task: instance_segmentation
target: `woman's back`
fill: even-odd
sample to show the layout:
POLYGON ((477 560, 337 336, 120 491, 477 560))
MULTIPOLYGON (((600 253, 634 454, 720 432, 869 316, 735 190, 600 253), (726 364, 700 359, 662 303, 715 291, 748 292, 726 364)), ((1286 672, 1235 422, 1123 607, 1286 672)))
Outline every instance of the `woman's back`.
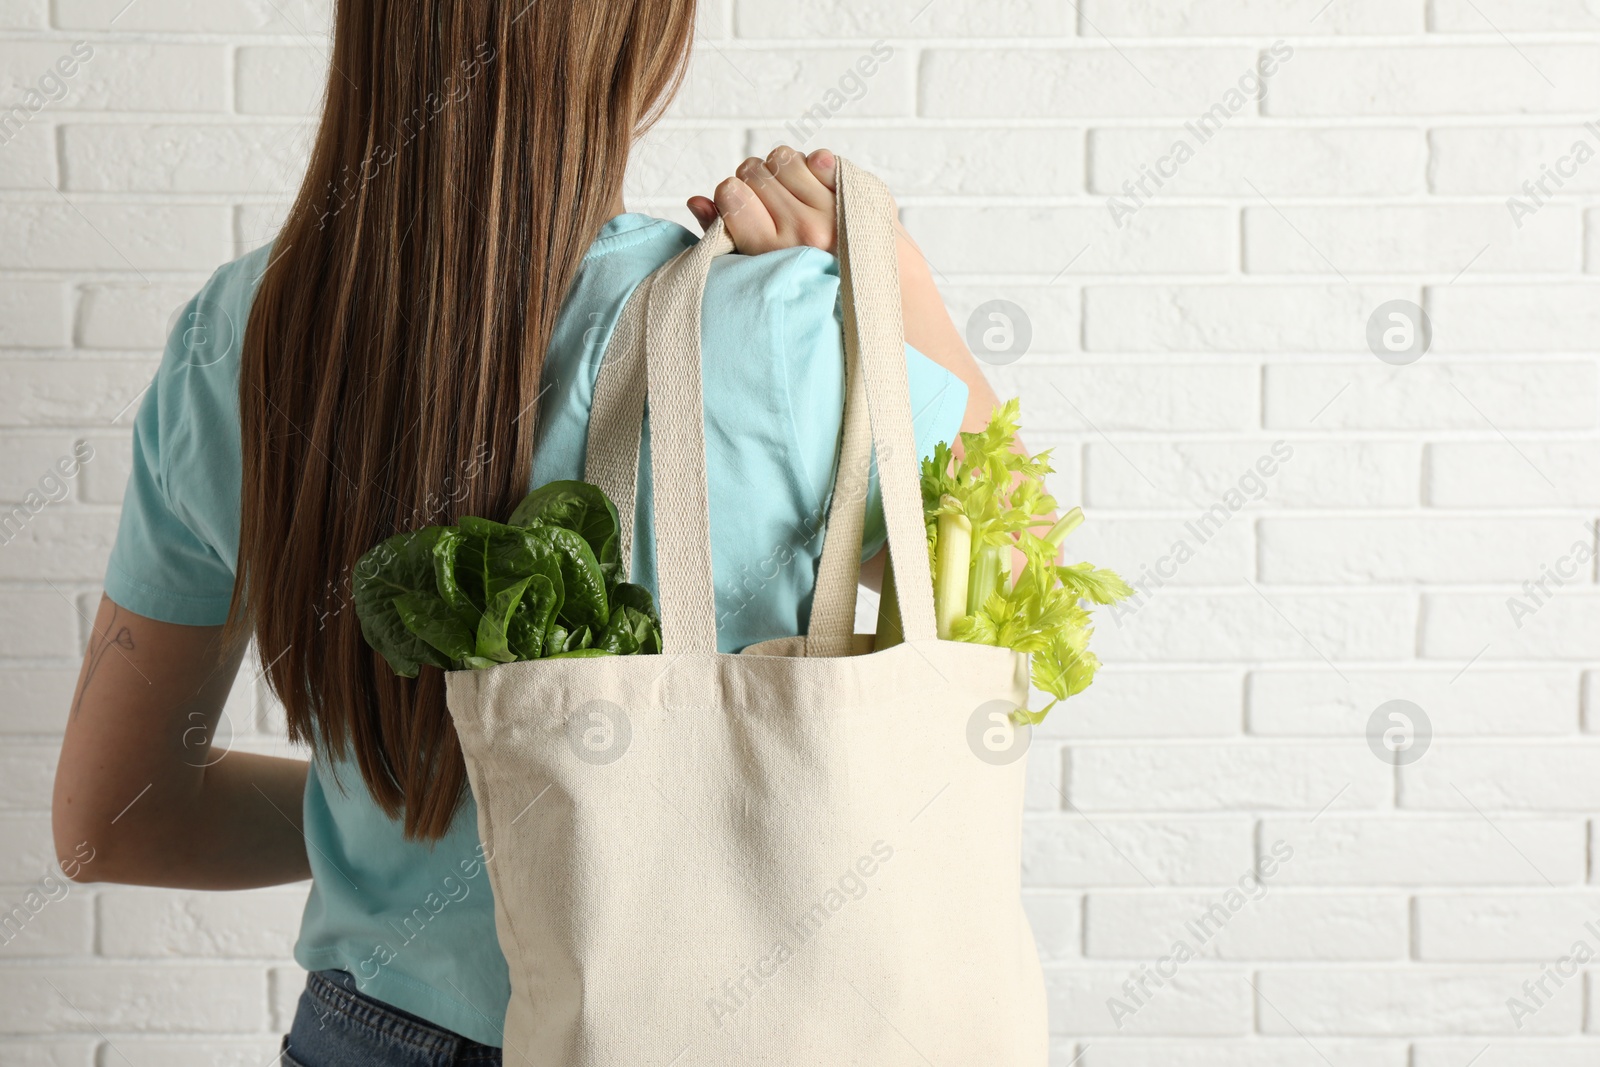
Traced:
MULTIPOLYGON (((813 248, 799 248, 763 255, 719 258, 708 282, 702 332, 707 450, 719 648, 730 652, 772 637, 804 633, 838 442, 843 389, 836 260, 813 248)), ((432 845, 408 840, 368 793, 354 763, 318 754, 305 793, 304 828, 314 880, 295 957, 307 969, 347 969, 369 995, 476 1041, 497 1045, 508 988, 472 803, 462 808, 446 835, 432 845)), ((184 311, 136 424, 134 466, 105 589, 113 602, 152 619, 195 626, 217 626, 227 619, 237 561, 240 519, 239 341, 259 279, 272 253, 269 246, 222 267, 184 311)), ((635 285, 695 240, 682 226, 627 213, 608 221, 585 257, 561 310, 543 372, 532 484, 582 476, 593 384, 612 328, 635 285)), ((907 351, 919 451, 956 435, 967 405, 967 388, 954 375, 914 352, 907 351)), ((647 461, 641 465, 633 580, 656 589, 647 461)), ((438 488, 440 513, 453 516, 464 484, 487 466, 511 459, 484 453, 438 488)), ((864 556, 882 546, 882 527, 873 489, 864 556)), ((352 610, 345 581, 327 613, 352 610)))

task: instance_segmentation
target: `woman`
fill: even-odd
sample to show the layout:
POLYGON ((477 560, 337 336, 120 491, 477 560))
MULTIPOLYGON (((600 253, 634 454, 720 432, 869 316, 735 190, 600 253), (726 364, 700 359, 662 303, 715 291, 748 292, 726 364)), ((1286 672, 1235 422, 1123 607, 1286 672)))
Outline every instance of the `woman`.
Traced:
MULTIPOLYGON (((364 644, 350 601, 349 567, 365 549, 395 532, 468 514, 503 517, 532 485, 581 475, 593 382, 608 334, 632 288, 695 238, 674 224, 625 211, 620 191, 630 148, 672 98, 690 50, 694 0, 583 0, 527 5, 486 0, 339 0, 323 121, 293 213, 273 244, 220 268, 185 310, 136 420, 132 474, 62 753, 53 799, 55 838, 63 858, 88 841, 95 859, 79 867, 79 879, 217 890, 313 880, 294 955, 310 973, 284 1059, 307 1066, 497 1062, 508 983, 460 750, 443 701, 441 672, 400 679, 364 644), (308 762, 212 748, 219 717, 250 638, 308 762)), ((718 259, 708 282, 703 340, 714 565, 722 650, 804 631, 839 432, 843 385, 829 153, 776 150, 689 204, 704 226, 721 212, 741 254, 718 259)), ((919 448, 981 425, 995 400, 942 308, 923 259, 903 236, 902 277, 919 448)), ((655 587, 650 511, 641 507, 633 580, 655 587)), ((881 515, 865 551, 882 546, 881 515)))

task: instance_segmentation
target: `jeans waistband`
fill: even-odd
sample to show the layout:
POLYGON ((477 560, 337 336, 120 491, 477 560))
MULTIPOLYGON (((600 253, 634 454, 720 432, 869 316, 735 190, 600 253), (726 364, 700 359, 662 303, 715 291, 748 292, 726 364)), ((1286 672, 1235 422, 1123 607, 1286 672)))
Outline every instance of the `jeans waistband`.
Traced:
POLYGON ((343 1062, 374 1063, 373 1053, 382 1047, 391 1051, 380 1059, 414 1065, 501 1064, 500 1049, 477 1043, 390 1006, 358 991, 353 976, 339 969, 310 972, 302 998, 299 1015, 286 1043, 291 1056, 297 1043, 308 1045, 323 1057, 333 1056, 343 1062), (339 1051, 345 1044, 353 1047, 339 1051))

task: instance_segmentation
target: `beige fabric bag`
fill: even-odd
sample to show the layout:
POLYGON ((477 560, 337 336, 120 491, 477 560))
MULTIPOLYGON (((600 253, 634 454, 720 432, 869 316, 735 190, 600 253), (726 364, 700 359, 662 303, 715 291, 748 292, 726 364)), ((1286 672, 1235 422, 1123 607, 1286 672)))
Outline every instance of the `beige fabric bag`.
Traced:
POLYGON ((587 475, 620 502, 625 535, 631 526, 643 403, 648 391, 663 655, 514 663, 448 675, 448 703, 464 747, 512 986, 504 1033, 505 1063, 558 1067, 708 1067, 712 1065, 1045 1067, 1048 1044, 1043 980, 1020 898, 1020 828, 1025 762, 982 758, 997 712, 1027 700, 1025 660, 1002 648, 937 641, 905 365, 891 203, 878 179, 840 160, 841 271, 849 368, 845 429, 809 635, 729 655, 716 652, 699 349, 701 297, 711 259, 732 249, 722 223, 638 288, 615 331, 597 384, 587 475), (880 652, 852 632, 868 463, 875 444, 906 642, 880 652))

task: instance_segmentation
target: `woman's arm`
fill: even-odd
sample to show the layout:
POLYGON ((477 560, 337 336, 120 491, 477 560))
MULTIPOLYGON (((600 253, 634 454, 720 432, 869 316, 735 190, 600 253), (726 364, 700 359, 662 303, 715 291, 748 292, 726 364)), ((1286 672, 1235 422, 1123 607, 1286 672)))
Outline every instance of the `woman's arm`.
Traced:
POLYGON ((307 762, 218 749, 210 745, 244 650, 222 646, 221 627, 178 626, 137 615, 102 597, 73 701, 55 781, 52 811, 55 847, 65 870, 77 881, 102 881, 209 890, 240 889, 302 880, 310 876, 302 827, 302 800, 308 769, 307 762))

